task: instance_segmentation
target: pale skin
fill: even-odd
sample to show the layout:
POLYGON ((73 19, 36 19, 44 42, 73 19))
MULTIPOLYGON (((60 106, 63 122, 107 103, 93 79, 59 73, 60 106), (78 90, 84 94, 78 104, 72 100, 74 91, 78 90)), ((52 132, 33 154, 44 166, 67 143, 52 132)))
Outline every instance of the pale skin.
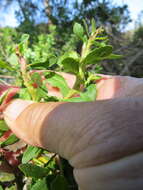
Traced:
MULTIPOLYGON (((9 126, 18 137, 30 144, 48 149, 49 150, 57 153, 69 161, 69 162, 74 168, 74 175, 80 190, 143 190, 143 155, 142 151, 143 145, 143 79, 139 79, 128 77, 119 77, 103 76, 103 80, 99 81, 97 85, 98 91, 97 101, 93 102, 73 103, 54 102, 48 103, 35 103, 30 101, 14 100, 8 105, 4 112, 4 118, 9 126)), ((71 75, 69 75, 70 83, 74 84, 75 78, 71 75)), ((51 90, 51 94, 56 93, 51 90)))

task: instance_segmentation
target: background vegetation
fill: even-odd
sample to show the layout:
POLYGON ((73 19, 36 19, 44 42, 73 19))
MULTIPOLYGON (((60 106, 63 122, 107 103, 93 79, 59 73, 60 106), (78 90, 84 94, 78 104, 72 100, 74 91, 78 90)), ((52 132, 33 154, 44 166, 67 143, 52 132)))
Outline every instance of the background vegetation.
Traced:
POLYGON ((142 47, 143 43, 142 41, 143 37, 142 14, 141 12, 134 31, 123 32, 129 22, 131 22, 130 15, 127 5, 119 6, 114 5, 111 0, 43 0, 0 0, 0 5, 7 9, 11 6, 18 6, 18 9, 15 13, 19 26, 16 28, 11 28, 7 27, 3 28, 0 28, 0 60, 6 61, 10 53, 10 50, 13 45, 14 44, 19 42, 20 36, 24 33, 30 34, 30 46, 40 45, 45 52, 47 48, 52 48, 52 51, 56 52, 56 54, 60 54, 67 49, 73 50, 75 46, 80 49, 80 44, 72 33, 73 22, 83 23, 83 18, 89 25, 91 18, 94 18, 97 26, 102 26, 109 37, 110 42, 114 47, 114 51, 119 54, 123 54, 123 59, 119 61, 111 61, 107 64, 105 60, 100 66, 100 69, 102 69, 102 73, 109 74, 131 75, 133 76, 142 77, 142 62, 141 62, 143 54, 142 47))

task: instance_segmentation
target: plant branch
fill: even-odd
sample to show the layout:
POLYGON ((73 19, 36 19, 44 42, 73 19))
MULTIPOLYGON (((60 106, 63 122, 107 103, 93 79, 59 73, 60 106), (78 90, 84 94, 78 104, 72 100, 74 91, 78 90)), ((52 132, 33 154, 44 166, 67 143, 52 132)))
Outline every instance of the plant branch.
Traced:
POLYGON ((21 54, 19 51, 18 46, 16 49, 16 55, 18 56, 21 69, 22 76, 24 83, 24 84, 27 88, 31 96, 33 101, 37 101, 37 95, 36 90, 32 85, 31 83, 30 85, 31 78, 28 72, 27 71, 27 64, 25 59, 21 54))
POLYGON ((136 60, 143 54, 143 50, 141 51, 140 51, 132 58, 130 62, 128 62, 120 73, 120 75, 125 75, 128 71, 130 66, 133 65, 136 60))
POLYGON ((48 166, 53 159, 55 158, 57 154, 55 153, 49 160, 46 164, 48 166))
POLYGON ((1 75, 0 74, 0 78, 13 79, 15 78, 13 76, 1 75))
POLYGON ((56 156, 56 161, 58 165, 60 170, 60 174, 63 175, 64 175, 64 173, 62 165, 61 159, 59 155, 56 156))

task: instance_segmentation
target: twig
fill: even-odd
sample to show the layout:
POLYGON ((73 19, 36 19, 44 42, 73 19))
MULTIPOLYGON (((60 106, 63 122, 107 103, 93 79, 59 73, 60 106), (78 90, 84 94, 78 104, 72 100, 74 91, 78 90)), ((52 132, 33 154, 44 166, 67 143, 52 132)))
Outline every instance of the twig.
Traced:
POLYGON ((143 53, 143 51, 139 51, 131 60, 132 61, 128 62, 120 73, 120 75, 122 75, 126 74, 130 66, 134 64, 134 63, 143 53))
POLYGON ((12 76, 0 75, 0 78, 5 78, 14 79, 14 77, 12 76))
POLYGON ((46 165, 50 165, 48 164, 53 160, 54 156, 55 158, 57 154, 55 153, 49 160, 46 164, 46 165))
POLYGON ((58 155, 56 155, 56 161, 58 165, 60 170, 60 174, 63 175, 64 173, 62 165, 60 156, 58 155))
POLYGON ((5 81, 0 79, 0 83, 6 85, 10 86, 12 84, 10 84, 5 81))
POLYGON ((36 89, 31 85, 33 84, 30 84, 31 78, 29 74, 29 72, 27 72, 27 65, 26 60, 22 54, 20 52, 18 47, 16 47, 16 54, 19 60, 19 63, 21 68, 21 72, 24 84, 27 88, 31 96, 33 101, 37 101, 37 96, 36 91, 37 93, 36 89))

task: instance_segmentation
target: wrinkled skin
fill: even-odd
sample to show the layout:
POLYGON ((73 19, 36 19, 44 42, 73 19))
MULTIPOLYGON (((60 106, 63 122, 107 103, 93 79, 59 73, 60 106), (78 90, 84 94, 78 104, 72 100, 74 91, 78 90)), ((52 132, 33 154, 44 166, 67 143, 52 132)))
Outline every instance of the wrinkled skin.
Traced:
MULTIPOLYGON (((30 101, 14 100, 8 105, 4 112, 4 116, 5 120, 13 132, 27 143, 45 148, 53 152, 57 152, 63 157, 67 159, 74 168, 74 174, 80 190, 139 190, 143 189, 143 156, 142 152, 143 144, 143 119, 142 115, 143 111, 143 80, 129 77, 119 77, 103 76, 103 79, 99 81, 97 85, 98 91, 97 101, 93 102, 74 103, 57 102, 45 103, 35 103, 30 101)), ((70 81, 74 80, 70 75, 70 81)))

